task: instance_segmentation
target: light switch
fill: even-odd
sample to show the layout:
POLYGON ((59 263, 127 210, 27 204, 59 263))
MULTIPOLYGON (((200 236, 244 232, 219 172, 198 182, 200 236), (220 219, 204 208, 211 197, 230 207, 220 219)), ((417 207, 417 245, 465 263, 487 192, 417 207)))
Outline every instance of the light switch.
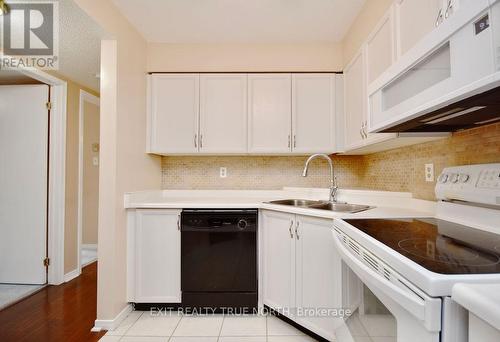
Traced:
POLYGON ((99 164, 99 158, 97 157, 93 157, 92 161, 93 165, 94 166, 98 166, 99 164))

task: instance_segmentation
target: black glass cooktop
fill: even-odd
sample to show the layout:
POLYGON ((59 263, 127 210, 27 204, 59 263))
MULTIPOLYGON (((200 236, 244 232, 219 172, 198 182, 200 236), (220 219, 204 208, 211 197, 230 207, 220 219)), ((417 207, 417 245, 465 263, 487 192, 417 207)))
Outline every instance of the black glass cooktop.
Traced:
POLYGON ((477 274, 500 273, 500 235, 487 232, 450 222, 431 218, 421 219, 350 219, 345 221, 355 227, 432 272, 444 274, 477 274))

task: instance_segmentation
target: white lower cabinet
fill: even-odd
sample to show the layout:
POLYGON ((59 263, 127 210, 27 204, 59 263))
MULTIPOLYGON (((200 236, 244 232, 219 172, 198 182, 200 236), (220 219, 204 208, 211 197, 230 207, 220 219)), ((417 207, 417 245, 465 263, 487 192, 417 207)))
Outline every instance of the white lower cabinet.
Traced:
POLYGON ((129 267, 128 272, 132 272, 132 285, 129 281, 129 301, 140 303, 181 303, 181 258, 180 210, 162 209, 135 210, 135 224, 129 225, 128 239, 129 249, 129 267))
POLYGON ((334 331, 342 322, 341 318, 335 317, 335 309, 342 308, 341 283, 341 261, 336 252, 331 231, 333 223, 331 219, 316 218, 271 211, 262 211, 262 224, 260 228, 263 233, 263 303, 273 309, 279 310, 283 314, 313 332, 329 340, 334 340, 334 331))

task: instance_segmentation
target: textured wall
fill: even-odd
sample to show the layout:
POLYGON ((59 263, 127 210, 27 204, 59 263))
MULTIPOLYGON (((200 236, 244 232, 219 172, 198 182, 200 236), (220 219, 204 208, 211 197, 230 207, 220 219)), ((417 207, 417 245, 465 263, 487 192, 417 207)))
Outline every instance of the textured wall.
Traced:
MULTIPOLYGON (((412 192, 417 198, 434 200, 434 183, 425 182, 424 167, 425 163, 434 163, 436 178, 445 166, 500 162, 500 123, 456 133, 447 139, 387 151, 365 156, 333 156, 340 188, 364 188, 380 190, 412 192)), ((162 157, 162 180, 164 189, 278 189, 284 186, 328 187, 327 166, 325 161, 316 161, 311 164, 310 172, 307 178, 300 177, 306 157, 162 157), (228 178, 219 178, 219 167, 228 167, 228 178)))

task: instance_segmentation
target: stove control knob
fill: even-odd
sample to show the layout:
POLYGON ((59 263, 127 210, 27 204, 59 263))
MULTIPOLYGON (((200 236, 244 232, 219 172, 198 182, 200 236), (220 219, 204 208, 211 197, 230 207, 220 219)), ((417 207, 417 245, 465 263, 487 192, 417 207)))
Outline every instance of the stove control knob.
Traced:
POLYGON ((470 176, 466 174, 460 174, 459 176, 459 180, 457 180, 461 183, 467 183, 470 178, 470 176))
POLYGON ((459 174, 452 174, 450 177, 450 182, 455 183, 457 183, 459 180, 459 174))
POLYGON ((443 184, 447 182, 449 177, 448 176, 448 175, 444 173, 442 174, 438 177, 438 182, 442 184, 443 184))
POLYGON ((247 227, 248 226, 248 222, 246 220, 242 219, 240 220, 239 220, 237 224, 238 228, 243 229, 247 227))

